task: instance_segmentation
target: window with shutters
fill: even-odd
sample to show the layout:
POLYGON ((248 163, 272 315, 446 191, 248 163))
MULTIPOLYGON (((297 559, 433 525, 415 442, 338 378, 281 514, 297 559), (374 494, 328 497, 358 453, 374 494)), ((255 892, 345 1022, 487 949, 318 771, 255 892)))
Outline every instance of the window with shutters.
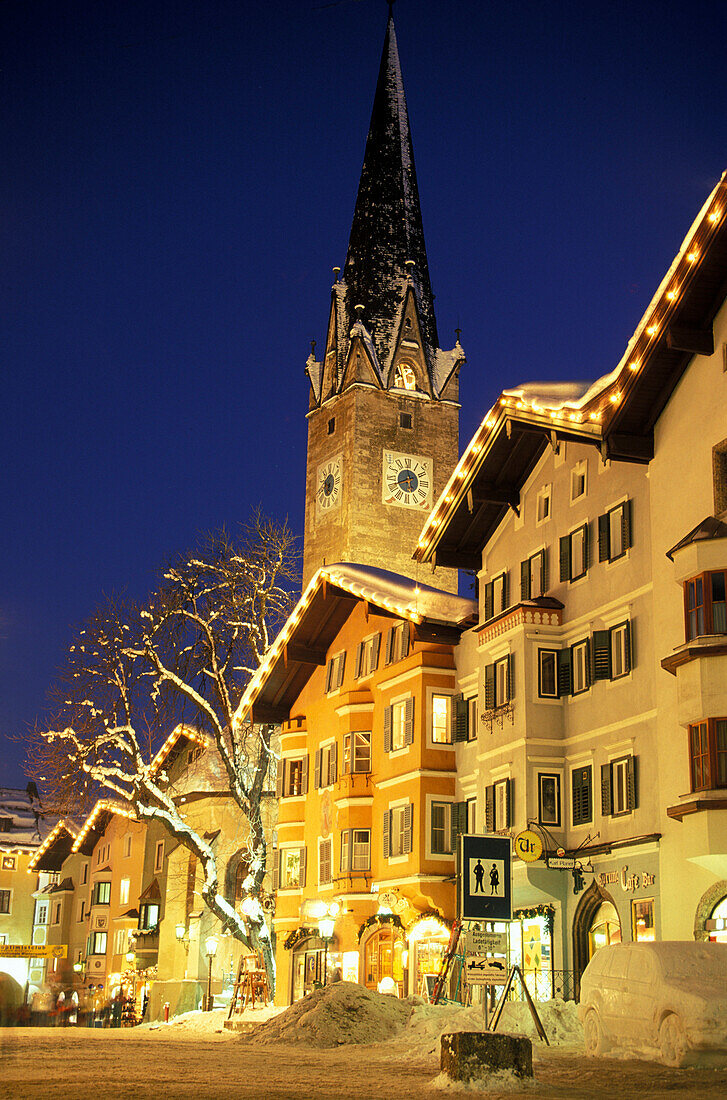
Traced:
POLYGON ((384 752, 390 752, 398 751, 413 743, 414 727, 414 699, 410 696, 385 708, 384 715, 384 752))
POLYGON ((486 621, 499 615, 506 610, 509 605, 508 580, 508 575, 506 571, 497 575, 484 585, 484 598, 485 602, 484 617, 486 621))
POLYGON ((319 869, 318 880, 319 885, 325 885, 332 882, 332 846, 331 837, 318 839, 318 868, 319 869))
POLYGON ((485 711, 489 710, 509 703, 514 697, 514 656, 510 654, 489 665, 485 666, 485 711))
POLYGON ((539 823, 556 827, 561 825, 561 778, 559 774, 553 773, 538 773, 538 791, 539 823))
POLYGON ((471 798, 466 801, 466 831, 471 834, 477 833, 477 802, 476 798, 471 798))
POLYGON ((332 656, 328 661, 326 670, 325 691, 327 694, 340 689, 343 682, 346 655, 345 651, 332 656))
POLYGON ((410 802, 393 807, 384 813, 383 834, 384 858, 392 858, 407 854, 412 851, 413 818, 413 807, 410 802))
POLYGON ((590 547, 590 537, 589 524, 586 522, 568 534, 560 538, 559 546, 560 566, 560 581, 564 583, 577 581, 586 575, 589 567, 590 547))
POLYGON ((558 678, 557 673, 558 651, 549 649, 538 649, 538 667, 539 671, 538 690, 539 698, 558 698, 558 678))
POLYGON ((574 826, 587 824, 592 822, 593 807, 592 792, 592 766, 589 765, 573 769, 571 776, 572 810, 572 822, 574 826))
POLYGON ((433 801, 430 804, 430 850, 432 855, 448 855, 452 853, 452 806, 451 802, 433 801))
POLYGON ((467 719, 467 739, 471 741, 477 739, 478 725, 478 698, 476 695, 465 700, 467 719))
POLYGON ((371 769, 371 732, 355 732, 345 734, 343 740, 343 774, 369 773, 371 769))
POLYGON ((688 726, 689 743, 691 790, 694 791, 727 787, 727 718, 712 718, 688 726))
POLYGON ((571 646, 572 694, 576 695, 587 691, 590 686, 590 645, 588 639, 571 646))
POLYGON ((370 829, 347 829, 341 831, 341 864, 340 868, 342 872, 364 872, 370 870, 370 829))
POLYGON ((485 787, 485 832, 497 832, 510 828, 513 823, 513 780, 508 777, 497 781, 491 785, 485 787))
POLYGON ((97 881, 94 885, 92 897, 92 905, 106 905, 110 904, 111 881, 97 881))
POLYGON ((572 503, 582 499, 587 494, 587 461, 585 459, 578 463, 571 469, 570 488, 570 499, 572 503))
POLYGON ((546 485, 539 490, 536 500, 536 525, 540 525, 550 519, 551 513, 551 495, 552 497, 551 485, 546 485))
POLYGON ((547 549, 543 548, 521 563, 521 600, 535 599, 544 595, 548 589, 547 562, 547 549))
POLYGON ((616 625, 607 630, 594 631, 591 641, 592 651, 591 657, 592 677, 593 681, 618 679, 628 674, 633 666, 633 631, 631 622, 627 621, 616 625))
POLYGON ((386 642, 385 655, 385 665, 389 665, 403 659, 408 656, 410 643, 410 625, 408 621, 404 621, 394 626, 388 631, 386 642))
POLYGON ((277 866, 277 886, 281 889, 302 889, 306 884, 306 849, 297 847, 287 847, 276 850, 275 859, 277 866))
POLYGON ((335 784, 337 777, 337 747, 336 742, 329 742, 318 749, 315 754, 314 769, 314 786, 317 790, 335 784))
POLYGON ((450 695, 432 693, 431 698, 431 726, 430 731, 431 741, 435 744, 450 744, 452 740, 452 699, 450 695))
POLYGON ((632 754, 614 760, 602 766, 601 770, 602 804, 602 816, 620 816, 631 812, 637 807, 636 759, 632 754))
POLYGON ((373 673, 378 667, 381 639, 381 633, 377 633, 360 642, 356 651, 354 678, 358 679, 366 677, 373 673))
POLYGON ((599 562, 612 562, 624 556, 632 544, 631 500, 626 500, 599 517, 598 522, 598 532, 599 562))
POLYGON ((706 635, 727 633, 727 571, 720 570, 703 574, 687 581, 684 586, 685 610, 685 633, 687 641, 706 635))
POLYGON ((626 622, 611 628, 610 637, 611 679, 616 679, 628 674, 630 670, 629 645, 629 624, 626 622))
POLYGON ((279 769, 280 797, 298 797, 306 794, 308 789, 308 755, 304 757, 296 758, 283 758, 280 762, 279 769))

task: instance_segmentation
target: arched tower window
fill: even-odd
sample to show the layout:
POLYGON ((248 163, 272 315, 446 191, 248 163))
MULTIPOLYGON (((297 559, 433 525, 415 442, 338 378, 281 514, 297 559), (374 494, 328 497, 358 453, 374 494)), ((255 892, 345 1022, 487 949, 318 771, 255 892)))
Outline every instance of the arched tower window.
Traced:
POLYGON ((402 389, 411 390, 416 390, 416 377, 414 372, 410 365, 403 363, 396 367, 394 376, 393 387, 402 389))

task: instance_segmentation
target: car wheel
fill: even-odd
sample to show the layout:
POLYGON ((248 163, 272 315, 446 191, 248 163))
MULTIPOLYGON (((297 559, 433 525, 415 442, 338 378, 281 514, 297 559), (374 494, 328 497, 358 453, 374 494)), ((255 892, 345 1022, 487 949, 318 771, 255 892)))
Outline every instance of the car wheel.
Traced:
POLYGON ((608 1049, 608 1045, 605 1039, 601 1023, 596 1011, 592 1009, 588 1012, 584 1021, 584 1033, 585 1051, 588 1056, 600 1056, 608 1049))
POLYGON ((676 1014, 670 1013, 662 1021, 659 1031, 659 1044, 662 1062, 666 1065, 674 1067, 684 1066, 687 1050, 687 1041, 683 1023, 676 1014))

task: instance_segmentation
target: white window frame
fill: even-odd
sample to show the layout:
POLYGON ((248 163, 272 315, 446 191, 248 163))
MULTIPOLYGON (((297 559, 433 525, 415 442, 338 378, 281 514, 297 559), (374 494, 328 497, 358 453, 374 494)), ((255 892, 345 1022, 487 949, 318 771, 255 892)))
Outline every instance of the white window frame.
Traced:
POLYGON ((90 952, 91 955, 106 955, 108 948, 108 935, 107 931, 102 931, 98 930, 91 933, 90 952), (103 941, 103 950, 95 950, 98 942, 103 941))
POLYGON ((409 696, 406 696, 399 700, 392 702, 391 721, 391 751, 392 753, 404 750, 408 748, 405 730, 406 706, 409 696))
POLYGON ((494 826, 495 832, 508 828, 508 804, 509 776, 493 781, 493 806, 494 826))
POLYGON ((46 900, 42 902, 38 902, 37 905, 34 923, 37 926, 46 926, 48 922, 48 905, 46 900))
POLYGON ((547 522, 551 518, 552 512, 552 484, 546 484, 538 491, 536 499, 536 526, 540 526, 547 522))
POLYGON ((335 750, 335 740, 331 739, 323 743, 319 746, 320 752, 320 773, 319 777, 320 783, 320 791, 333 786, 330 779, 332 755, 335 750), (324 772, 326 777, 326 782, 323 782, 324 772))
POLYGON ((628 764, 629 754, 610 760, 611 784, 611 817, 625 816, 633 812, 629 807, 628 786, 628 764))
POLYGON ((161 872, 163 869, 165 850, 165 840, 161 840, 156 843, 154 869, 155 872, 161 872))
POLYGON ((558 771, 538 771, 537 775, 538 791, 538 822, 543 825, 555 828, 561 828, 563 824, 562 789, 562 774, 558 771), (555 806, 553 819, 547 819, 544 815, 544 789, 546 785, 544 781, 554 781, 553 785, 555 794, 555 806))
POLYGON ((571 692, 572 696, 585 694, 589 690, 588 653, 588 640, 585 639, 574 644, 571 648, 571 675, 572 679, 571 686, 571 692), (577 681, 580 686, 577 686, 577 681))
POLYGON ((509 655, 508 655, 494 662, 494 684, 495 706, 500 706, 510 702, 509 681, 509 655))
POLYGON ((467 814, 467 833, 477 833, 477 797, 472 797, 467 799, 466 798, 467 814))
POLYGON ((550 648, 543 647, 538 649, 538 699, 555 700, 559 699, 558 682, 558 656, 559 650, 550 648), (554 690, 551 692, 545 692, 543 688, 544 679, 543 674, 544 658, 552 659, 553 667, 553 684, 554 690))
POLYGON ((610 628, 609 634, 611 669, 611 680, 620 679, 629 675, 630 669, 626 667, 626 641, 629 628, 628 622, 622 622, 610 628), (618 658, 619 671, 616 671, 618 658))
POLYGON ((436 688, 428 688, 427 693, 427 726, 429 747, 437 749, 451 749, 452 741, 452 692, 436 688), (444 739, 435 739, 435 699, 445 699, 444 734, 444 739))
POLYGON ((343 735, 342 774, 369 774, 371 770, 371 731, 352 731, 343 735), (364 768, 355 766, 361 759, 369 765, 364 768), (365 745, 368 752, 362 751, 365 745))
POLYGON ((408 861, 410 853, 403 852, 404 827, 404 815, 409 802, 408 798, 389 804, 390 818, 389 849, 389 863, 402 862, 408 861), (394 844, 394 836, 396 835, 398 843, 394 844), (395 819, 397 823, 397 831, 395 835, 395 819))
POLYGON ((119 905, 125 905, 129 903, 130 889, 130 877, 125 877, 120 880, 119 887, 119 905))
POLYGON ((284 781, 282 791, 282 797, 289 798, 301 798, 305 797, 302 791, 302 784, 304 769, 304 756, 292 756, 284 758, 285 764, 285 770, 284 781), (293 775, 293 767, 299 765, 299 790, 295 793, 292 781, 293 775))
POLYGON ((300 855, 300 851, 303 846, 299 844, 295 845, 289 845, 279 848, 278 862, 279 890, 301 890, 300 881, 301 876, 300 855), (289 878, 289 872, 287 858, 294 853, 298 856, 298 879, 296 884, 291 885, 289 878))
POLYGON ((344 650, 331 656, 328 661, 326 668, 325 691, 326 695, 332 695, 339 691, 342 687, 345 670, 345 665, 346 651, 344 650))
POLYGON ((585 498, 588 490, 587 477, 588 466, 587 459, 584 459, 571 468, 570 485, 570 503, 572 504, 585 498), (578 487, 582 481, 582 488, 580 492, 577 492, 578 487))
POLYGON ((426 795, 426 826, 427 830, 426 855, 427 859, 452 861, 453 856, 451 845, 452 821, 452 799, 446 798, 439 795, 426 795), (444 813, 443 830, 443 837, 444 851, 435 851, 434 840, 434 821, 435 807, 438 809, 443 808, 444 813))
POLYGON ((365 871, 370 870, 371 864, 371 830, 363 828, 362 829, 352 828, 352 838, 351 871, 365 871), (356 833, 366 834, 366 840, 356 840, 356 833))

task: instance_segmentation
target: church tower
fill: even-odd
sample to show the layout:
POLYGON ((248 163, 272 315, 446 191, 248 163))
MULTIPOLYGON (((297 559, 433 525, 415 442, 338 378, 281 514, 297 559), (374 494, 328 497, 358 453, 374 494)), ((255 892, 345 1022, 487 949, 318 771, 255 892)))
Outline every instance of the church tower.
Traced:
MULTIPOLYGON (((439 348, 407 111, 391 8, 389 17, 343 276, 337 268, 322 360, 311 354, 305 366, 311 385, 308 431, 304 562, 304 584, 320 566, 341 561, 380 567, 415 578, 419 568, 411 558, 423 523, 450 476, 458 459, 459 371, 465 357, 458 340, 451 352, 439 348)), ((422 579, 456 592, 456 572, 444 570, 422 579)))

